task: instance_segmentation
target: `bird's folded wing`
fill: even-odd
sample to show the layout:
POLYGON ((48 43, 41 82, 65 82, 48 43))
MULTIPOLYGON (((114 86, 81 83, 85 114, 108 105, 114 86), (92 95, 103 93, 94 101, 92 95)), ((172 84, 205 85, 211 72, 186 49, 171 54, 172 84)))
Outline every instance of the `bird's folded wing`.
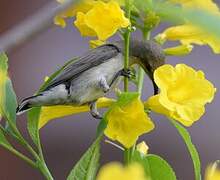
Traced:
POLYGON ((77 77, 82 73, 89 69, 99 65, 118 55, 120 52, 120 51, 117 47, 117 46, 111 44, 107 44, 94 49, 93 49, 88 52, 82 56, 72 63, 71 63, 66 67, 65 67, 63 71, 56 76, 48 85, 45 89, 46 90, 58 85, 69 81, 77 77))

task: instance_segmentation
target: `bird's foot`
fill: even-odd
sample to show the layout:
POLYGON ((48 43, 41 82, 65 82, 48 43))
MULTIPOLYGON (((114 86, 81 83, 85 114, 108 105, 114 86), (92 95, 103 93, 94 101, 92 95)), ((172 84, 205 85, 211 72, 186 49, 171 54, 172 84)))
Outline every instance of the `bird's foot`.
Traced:
POLYGON ((136 77, 135 73, 130 69, 122 69, 121 72, 121 76, 123 76, 129 78, 129 79, 134 78, 136 77))
POLYGON ((91 114, 94 118, 99 120, 104 118, 98 113, 91 112, 91 114))

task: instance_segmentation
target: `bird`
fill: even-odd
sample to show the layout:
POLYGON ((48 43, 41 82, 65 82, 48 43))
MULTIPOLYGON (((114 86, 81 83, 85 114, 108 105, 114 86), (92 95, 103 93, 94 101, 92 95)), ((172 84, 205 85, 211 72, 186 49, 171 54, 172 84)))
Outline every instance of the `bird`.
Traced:
MULTIPOLYGON (((23 99, 17 109, 17 115, 20 115, 34 107, 46 106, 65 105, 81 106, 86 104, 89 105, 91 115, 98 120, 102 118, 97 109, 96 103, 99 98, 106 96, 107 93, 117 87, 123 77, 131 78, 133 74, 130 68, 126 69, 124 67, 124 56, 125 50, 123 41, 116 41, 118 42, 109 43, 102 45, 94 49, 89 50, 81 56, 77 57, 76 60, 69 64, 54 78, 48 84, 41 92, 33 96, 23 99)), ((144 70, 152 82, 154 89, 154 94, 158 94, 158 88, 154 81, 153 74, 157 68, 165 64, 165 55, 161 46, 153 40, 141 41, 142 40, 130 39, 129 58, 129 67, 135 64, 139 64, 144 70)))

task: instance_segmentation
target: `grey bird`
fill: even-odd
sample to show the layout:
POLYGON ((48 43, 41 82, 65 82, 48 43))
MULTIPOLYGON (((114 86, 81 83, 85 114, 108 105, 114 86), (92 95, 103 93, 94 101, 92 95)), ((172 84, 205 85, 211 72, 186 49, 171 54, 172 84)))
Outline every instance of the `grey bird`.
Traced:
MULTIPOLYGON (((89 51, 83 55, 77 58, 77 60, 66 66, 63 71, 52 80, 43 91, 38 94, 23 100, 17 109, 17 115, 21 114, 33 107, 41 106, 70 105, 78 106, 88 104, 90 108, 90 111, 93 117, 100 119, 101 117, 96 107, 96 101, 101 97, 105 96, 107 92, 114 89, 119 83, 122 76, 129 77, 133 76, 130 69, 124 69, 124 43, 120 41, 110 44, 105 44, 89 51)), ((158 88, 153 79, 154 70, 165 63, 165 56, 161 47, 155 41, 145 41, 131 40, 130 51, 130 65, 139 64, 145 71, 153 83, 154 90, 154 94, 158 94, 158 88)))

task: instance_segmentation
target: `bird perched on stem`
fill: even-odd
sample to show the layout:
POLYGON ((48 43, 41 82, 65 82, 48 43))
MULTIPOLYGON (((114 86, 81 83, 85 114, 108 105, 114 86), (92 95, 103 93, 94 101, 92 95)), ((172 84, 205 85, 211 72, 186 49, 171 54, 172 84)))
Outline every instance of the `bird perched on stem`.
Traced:
MULTIPOLYGON (((99 119, 101 117, 97 110, 96 105, 97 99, 106 95, 106 93, 115 88, 120 81, 122 75, 129 78, 133 75, 130 69, 124 69, 124 44, 122 40, 117 42, 103 45, 91 50, 79 57, 74 61, 66 66, 44 89, 38 94, 27 98, 23 100, 17 109, 17 114, 19 115, 33 107, 41 106, 70 105, 78 106, 88 104, 90 108, 92 116, 99 119)), ((130 47, 130 65, 139 64, 145 71, 153 83, 154 90, 154 94, 158 94, 158 89, 153 79, 154 70, 165 63, 165 56, 161 47, 155 41, 145 41, 131 40, 130 47)))

